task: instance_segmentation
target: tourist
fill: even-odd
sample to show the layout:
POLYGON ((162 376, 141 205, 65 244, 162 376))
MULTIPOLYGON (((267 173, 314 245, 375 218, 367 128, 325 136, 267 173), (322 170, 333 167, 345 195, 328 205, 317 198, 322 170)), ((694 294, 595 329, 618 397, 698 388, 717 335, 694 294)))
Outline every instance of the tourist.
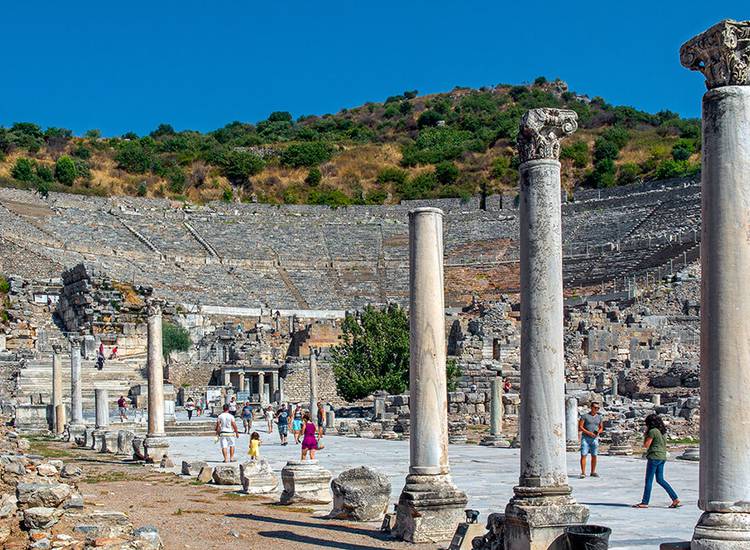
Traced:
POLYGON ((109 359, 111 360, 113 359, 117 359, 118 353, 118 347, 116 346, 114 346, 110 353, 109 359))
POLYGON ((270 435, 273 430, 273 424, 274 416, 272 407, 268 404, 264 413, 267 424, 267 430, 270 435))
POLYGON ((318 439, 322 438, 325 432, 325 409, 322 402, 318 402, 317 407, 317 435, 318 439))
POLYGON ((641 503, 633 505, 634 508, 648 508, 654 477, 659 485, 667 492, 672 501, 669 508, 677 508, 681 506, 678 496, 674 490, 664 478, 664 468, 667 457, 667 451, 665 438, 666 428, 662 419, 656 414, 649 414, 645 420, 646 427, 644 441, 647 461, 644 491, 641 503))
POLYGON ((192 419, 192 415, 196 407, 195 406, 194 400, 190 397, 186 401, 185 405, 185 409, 187 412, 189 422, 192 419))
POLYGON ((261 442, 258 432, 253 432, 250 437, 248 454, 251 460, 256 461, 259 457, 259 449, 261 442))
POLYGON ((97 354, 96 364, 96 368, 101 371, 103 368, 105 362, 105 358, 102 349, 104 348, 100 346, 100 350, 97 354))
POLYGON ((310 413, 305 413, 302 420, 303 424, 304 437, 302 441, 301 460, 306 460, 308 452, 311 460, 315 460, 315 453, 318 448, 318 442, 316 436, 316 429, 315 425, 311 420, 310 413))
POLYGON ((230 399, 228 412, 232 414, 232 415, 236 417, 237 413, 237 405, 236 398, 237 397, 233 396, 230 399))
POLYGON ((512 387, 512 385, 509 379, 507 378, 505 378, 503 383, 503 387, 504 393, 508 393, 511 391, 512 387))
POLYGON ((244 433, 249 434, 252 428, 253 414, 252 406, 249 401, 245 401, 241 414, 244 428, 244 433))
POLYGON ((583 414, 579 421, 578 428, 581 433, 581 446, 580 450, 581 456, 580 462, 581 470, 580 478, 582 479, 586 477, 585 473, 586 469, 587 455, 591 455, 591 477, 600 477, 596 471, 599 441, 599 437, 603 429, 603 420, 601 415, 599 414, 600 406, 598 402, 592 402, 590 406, 590 412, 583 414))
POLYGON ((122 394, 117 402, 120 419, 121 423, 128 419, 127 410, 128 402, 122 394))
POLYGON ((105 349, 104 346, 103 342, 100 342, 99 351, 98 349, 98 354, 104 356, 105 349))
POLYGON ((294 411, 292 423, 292 430, 295 440, 295 444, 299 444, 302 436, 303 422, 302 409, 300 404, 297 404, 294 411))
POLYGON ((215 426, 216 435, 221 444, 223 458, 225 463, 230 462, 234 462, 235 442, 240 436, 234 416, 229 411, 229 405, 224 403, 223 411, 218 417, 215 426))
POLYGON ((284 403, 279 410, 276 415, 277 424, 281 443, 282 446, 286 446, 288 443, 288 430, 290 417, 289 416, 289 412, 286 405, 284 403))
POLYGON ((203 398, 201 397, 198 401, 198 402, 196 406, 196 412, 197 416, 202 416, 205 407, 203 398))

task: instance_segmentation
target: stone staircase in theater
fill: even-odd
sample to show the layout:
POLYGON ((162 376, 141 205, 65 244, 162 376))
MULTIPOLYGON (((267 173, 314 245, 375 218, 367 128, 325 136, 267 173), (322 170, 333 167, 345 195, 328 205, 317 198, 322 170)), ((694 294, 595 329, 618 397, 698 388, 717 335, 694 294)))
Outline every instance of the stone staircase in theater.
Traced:
MULTIPOLYGON (((114 360, 107 360, 102 371, 97 369, 95 361, 81 359, 82 375, 82 394, 84 411, 94 411, 94 395, 96 387, 109 389, 109 399, 113 405, 121 395, 128 395, 131 386, 139 384, 147 384, 146 357, 145 353, 114 360)), ((43 353, 39 359, 27 359, 15 378, 15 395, 19 401, 28 401, 32 396, 37 397, 41 395, 44 402, 51 403, 52 365, 52 352, 43 353)), ((70 397, 70 353, 60 353, 63 370, 63 400, 68 401, 70 397)))

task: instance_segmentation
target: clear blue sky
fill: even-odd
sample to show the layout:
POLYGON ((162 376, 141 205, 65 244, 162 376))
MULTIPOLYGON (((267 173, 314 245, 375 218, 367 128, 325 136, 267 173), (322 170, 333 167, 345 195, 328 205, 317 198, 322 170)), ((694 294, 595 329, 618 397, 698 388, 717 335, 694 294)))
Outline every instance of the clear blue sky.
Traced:
POLYGON ((621 2, 594 2, 398 0, 242 0, 130 0, 121 2, 40 0, 4 2, 0 33, 4 47, 0 85, 0 126, 20 120, 70 128, 78 134, 97 127, 106 135, 117 135, 129 130, 145 134, 163 121, 179 129, 211 130, 234 120, 256 122, 275 110, 289 110, 293 115, 329 113, 412 89, 425 93, 447 91, 457 85, 470 86, 528 82, 540 75, 565 79, 573 90, 653 112, 666 108, 688 116, 699 116, 703 77, 680 67, 678 53, 681 43, 723 18, 749 18, 746 1, 706 2, 661 0, 621 2))

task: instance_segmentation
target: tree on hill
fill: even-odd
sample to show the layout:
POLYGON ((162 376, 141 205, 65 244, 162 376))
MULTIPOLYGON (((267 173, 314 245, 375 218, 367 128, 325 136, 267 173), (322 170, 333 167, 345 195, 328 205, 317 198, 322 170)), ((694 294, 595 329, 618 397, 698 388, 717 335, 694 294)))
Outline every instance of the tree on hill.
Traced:
POLYGON ((64 155, 57 159, 55 166, 55 178, 61 183, 68 186, 72 186, 78 174, 77 173, 76 164, 72 158, 64 155))
POLYGON ((245 185, 250 177, 262 171, 265 165, 263 161, 258 155, 244 151, 232 150, 224 153, 221 158, 221 166, 223 175, 235 185, 245 185))

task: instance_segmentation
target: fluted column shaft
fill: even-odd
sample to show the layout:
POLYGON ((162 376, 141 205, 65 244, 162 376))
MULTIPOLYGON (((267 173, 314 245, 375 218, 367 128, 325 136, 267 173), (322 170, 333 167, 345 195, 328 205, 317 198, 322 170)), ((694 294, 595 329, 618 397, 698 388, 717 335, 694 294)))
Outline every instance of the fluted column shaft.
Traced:
POLYGON ((150 308, 148 319, 147 345, 148 349, 147 357, 148 383, 148 437, 160 437, 165 435, 164 422, 164 397, 162 351, 162 317, 160 308, 150 308))

